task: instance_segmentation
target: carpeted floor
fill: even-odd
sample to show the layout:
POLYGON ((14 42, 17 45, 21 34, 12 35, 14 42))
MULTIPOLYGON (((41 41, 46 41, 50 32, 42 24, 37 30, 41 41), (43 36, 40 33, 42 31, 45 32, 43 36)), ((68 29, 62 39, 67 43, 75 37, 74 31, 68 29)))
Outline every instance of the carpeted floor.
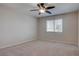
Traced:
POLYGON ((55 43, 46 41, 36 40, 37 41, 33 41, 21 44, 16 46, 8 47, 9 48, 0 49, 0 56, 74 56, 79 55, 79 52, 77 47, 75 46, 58 43, 55 43))

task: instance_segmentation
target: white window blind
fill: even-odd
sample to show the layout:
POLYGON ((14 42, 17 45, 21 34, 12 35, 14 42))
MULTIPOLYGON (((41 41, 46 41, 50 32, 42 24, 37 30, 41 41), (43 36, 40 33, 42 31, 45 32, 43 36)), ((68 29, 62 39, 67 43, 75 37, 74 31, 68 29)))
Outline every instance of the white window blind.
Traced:
POLYGON ((47 20, 47 32, 54 32, 54 21, 52 20, 47 20))
POLYGON ((49 32, 62 32, 62 19, 58 19, 56 20, 47 20, 46 23, 46 31, 49 32))

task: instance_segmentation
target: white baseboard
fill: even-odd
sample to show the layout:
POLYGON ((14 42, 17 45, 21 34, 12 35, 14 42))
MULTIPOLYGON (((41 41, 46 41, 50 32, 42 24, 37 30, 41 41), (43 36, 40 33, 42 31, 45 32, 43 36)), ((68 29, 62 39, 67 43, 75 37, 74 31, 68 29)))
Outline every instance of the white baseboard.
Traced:
MULTIPOLYGON (((78 45, 72 42, 66 42, 62 41, 50 40, 44 40, 43 38, 43 41, 55 42, 53 43, 57 42, 55 43, 61 43, 69 45, 79 46, 78 45)), ((40 40, 42 40, 41 38, 40 40)))
POLYGON ((34 40, 36 39, 32 39, 28 40, 25 40, 13 43, 14 44, 9 44, 2 46, 0 46, 0 49, 10 47, 18 45, 24 43, 29 42, 34 40))

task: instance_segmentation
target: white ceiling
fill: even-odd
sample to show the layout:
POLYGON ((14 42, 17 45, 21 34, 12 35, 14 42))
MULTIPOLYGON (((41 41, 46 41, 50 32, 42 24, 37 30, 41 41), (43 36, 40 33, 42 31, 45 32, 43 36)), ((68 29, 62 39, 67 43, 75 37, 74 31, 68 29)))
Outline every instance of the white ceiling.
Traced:
POLYGON ((79 3, 52 3, 47 5, 50 6, 55 6, 55 8, 50 10, 48 10, 52 12, 52 14, 47 14, 47 13, 39 15, 38 16, 38 11, 37 11, 30 12, 30 10, 38 8, 37 7, 36 3, 15 3, 17 4, 14 3, 10 4, 12 3, 7 3, 5 4, 0 4, 0 6, 4 6, 12 8, 21 13, 25 15, 27 14, 31 16, 38 17, 50 16, 60 14, 71 12, 79 10, 79 3))
MULTIPOLYGON (((55 6, 55 8, 50 10, 48 10, 52 12, 52 14, 47 14, 47 13, 39 15, 38 16, 38 12, 34 11, 35 12, 31 12, 32 15, 37 17, 50 16, 60 14, 71 12, 79 10, 79 4, 77 3, 52 3, 47 5, 51 6, 55 6)), ((32 5, 34 6, 33 3, 32 5)))

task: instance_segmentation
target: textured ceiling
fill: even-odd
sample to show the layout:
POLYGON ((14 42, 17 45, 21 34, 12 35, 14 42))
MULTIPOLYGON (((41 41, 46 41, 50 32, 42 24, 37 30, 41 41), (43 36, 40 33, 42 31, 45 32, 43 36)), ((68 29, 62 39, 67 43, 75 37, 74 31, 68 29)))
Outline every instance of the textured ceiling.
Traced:
MULTIPOLYGON (((48 10, 52 12, 52 14, 47 14, 47 13, 39 15, 38 16, 38 12, 37 11, 31 12, 32 15, 38 17, 50 16, 60 14, 71 12, 79 10, 79 4, 77 3, 52 3, 47 5, 51 6, 55 6, 55 8, 50 10, 48 10)), ((33 3, 32 5, 34 6, 33 3)))
POLYGON ((30 12, 30 10, 38 8, 37 7, 36 3, 15 3, 17 4, 13 3, 5 3, 7 4, 3 3, 5 4, 0 4, 0 6, 3 6, 15 9, 17 11, 25 15, 27 15, 27 14, 31 16, 38 17, 50 16, 60 14, 71 12, 79 10, 79 4, 77 3, 52 3, 50 4, 49 2, 48 6, 55 6, 55 8, 48 11, 51 11, 53 13, 51 15, 46 13, 39 15, 38 16, 38 11, 37 11, 30 12))

